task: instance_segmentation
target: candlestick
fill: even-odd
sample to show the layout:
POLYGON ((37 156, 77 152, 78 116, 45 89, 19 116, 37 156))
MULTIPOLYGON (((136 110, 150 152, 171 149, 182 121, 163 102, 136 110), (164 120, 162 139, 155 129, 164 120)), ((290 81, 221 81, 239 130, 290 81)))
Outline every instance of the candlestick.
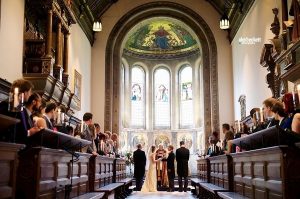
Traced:
POLYGON ((264 120, 263 111, 261 107, 260 109, 260 122, 263 122, 264 120))
POLYGON ((18 96, 19 92, 19 88, 17 86, 14 90, 14 101, 13 106, 16 108, 19 104, 19 100, 18 96))
POLYGON ((23 111, 24 101, 24 93, 21 93, 21 111, 23 111))
POLYGON ((61 113, 61 122, 64 123, 65 121, 65 113, 61 113))
POLYGON ((240 132, 240 120, 238 120, 238 132, 240 132))
POLYGON ((257 111, 255 112, 256 120, 258 123, 259 121, 259 112, 257 111))

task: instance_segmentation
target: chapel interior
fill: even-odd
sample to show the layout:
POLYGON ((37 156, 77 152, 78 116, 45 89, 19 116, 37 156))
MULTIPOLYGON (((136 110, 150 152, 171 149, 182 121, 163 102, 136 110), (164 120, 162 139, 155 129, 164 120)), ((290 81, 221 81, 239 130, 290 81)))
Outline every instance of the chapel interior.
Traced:
POLYGON ((300 13, 300 2, 296 0, 61 0, 0 0, 0 177, 0 198, 136 198, 134 189, 135 181, 132 155, 139 143, 146 154, 150 146, 162 147, 166 150, 169 145, 174 145, 174 151, 180 147, 180 140, 190 152, 189 161, 189 196, 177 196, 185 198, 252 198, 259 199, 300 198, 300 13), (25 95, 13 86, 17 79, 29 81, 32 86, 32 93, 37 93, 41 103, 54 105, 51 129, 41 128, 32 134, 22 119, 25 95), (286 126, 282 125, 283 118, 271 125, 267 123, 278 116, 266 116, 266 109, 270 108, 266 100, 270 98, 281 107, 287 121, 286 126), (100 132, 94 138, 84 138, 81 134, 86 127, 100 132), (18 125, 23 126, 28 133, 22 142, 17 139, 20 134, 18 125), (235 139, 229 139, 223 125, 228 123, 235 139), (1 103, 7 102, 9 114, 2 112, 1 103), (87 122, 86 113, 92 113, 92 128, 87 122), (93 153, 85 149, 91 144, 94 149, 93 153))

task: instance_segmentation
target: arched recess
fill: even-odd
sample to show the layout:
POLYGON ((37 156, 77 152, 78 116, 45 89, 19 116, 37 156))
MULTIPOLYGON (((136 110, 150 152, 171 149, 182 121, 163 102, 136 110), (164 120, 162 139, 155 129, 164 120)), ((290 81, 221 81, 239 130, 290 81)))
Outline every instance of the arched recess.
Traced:
POLYGON ((105 105, 105 130, 109 130, 118 133, 119 129, 119 101, 120 73, 119 73, 121 61, 121 45, 123 40, 130 29, 143 20, 155 17, 167 17, 174 18, 181 21, 193 29, 201 44, 203 58, 201 75, 203 79, 204 109, 204 131, 207 135, 214 130, 219 130, 219 118, 218 95, 217 61, 217 49, 215 40, 212 32, 207 24, 202 17, 192 10, 180 4, 162 1, 160 2, 152 2, 137 7, 131 10, 118 21, 112 30, 109 36, 106 48, 105 73, 105 87, 106 89, 105 94, 106 98, 105 105))

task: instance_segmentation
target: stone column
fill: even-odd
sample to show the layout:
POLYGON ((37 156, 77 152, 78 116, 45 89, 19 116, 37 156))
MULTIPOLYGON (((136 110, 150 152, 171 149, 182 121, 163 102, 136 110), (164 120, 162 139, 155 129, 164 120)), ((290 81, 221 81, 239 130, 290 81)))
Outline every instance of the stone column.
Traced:
POLYGON ((48 10, 47 23, 47 30, 46 45, 46 57, 52 57, 51 51, 52 43, 52 24, 53 18, 52 20, 53 15, 53 11, 52 10, 48 10))

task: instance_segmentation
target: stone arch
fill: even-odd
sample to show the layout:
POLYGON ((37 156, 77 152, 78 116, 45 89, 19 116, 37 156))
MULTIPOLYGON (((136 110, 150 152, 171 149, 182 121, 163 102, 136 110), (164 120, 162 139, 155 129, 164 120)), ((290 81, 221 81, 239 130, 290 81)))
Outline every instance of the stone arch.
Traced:
POLYGON ((217 48, 214 36, 211 30, 202 17, 192 10, 180 4, 171 2, 162 1, 160 2, 152 2, 137 7, 131 10, 118 21, 112 30, 109 36, 106 48, 105 67, 105 76, 106 74, 105 85, 106 90, 105 93, 106 97, 105 106, 105 130, 109 130, 118 133, 119 127, 119 78, 120 80, 119 73, 121 61, 121 54, 122 42, 129 30, 138 23, 146 19, 157 17, 168 17, 177 19, 188 25, 196 34, 201 44, 202 50, 202 63, 201 72, 203 79, 204 109, 204 131, 207 136, 213 130, 219 130, 219 117, 218 94, 217 61, 217 48))

